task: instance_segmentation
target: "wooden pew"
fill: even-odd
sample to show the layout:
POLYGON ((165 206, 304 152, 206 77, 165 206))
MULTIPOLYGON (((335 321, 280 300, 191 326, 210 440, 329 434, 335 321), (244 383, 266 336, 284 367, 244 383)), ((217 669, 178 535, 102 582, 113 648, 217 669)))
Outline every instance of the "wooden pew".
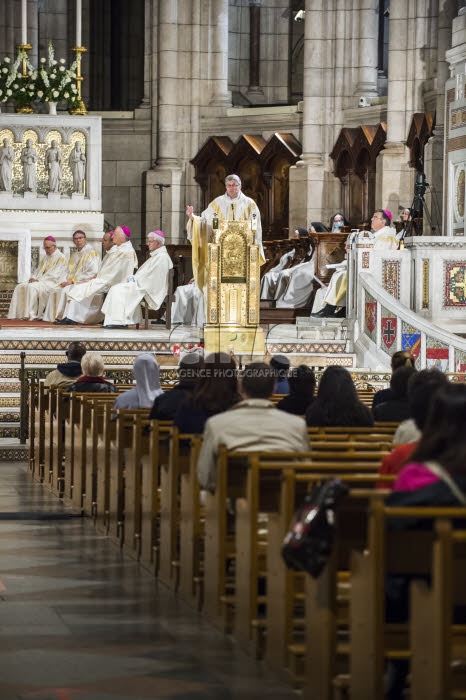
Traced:
POLYGON ((413 582, 411 589, 411 617, 410 628, 412 657, 411 662, 411 700, 435 700, 439 698, 466 698, 465 666, 466 662, 466 625, 457 623, 454 619, 455 606, 461 605, 463 609, 466 603, 466 530, 453 530, 452 521, 440 519, 436 523, 436 540, 433 546, 432 571, 432 581, 430 587, 424 582, 413 582))
MULTIPOLYGON (((181 596, 198 610, 203 608, 204 542, 204 511, 200 499, 200 490, 197 473, 197 463, 202 441, 202 435, 191 435, 189 439, 189 460, 188 468, 182 470, 180 488, 180 548, 179 559, 180 563, 179 590, 181 596)), ((180 436, 182 440, 187 436, 180 436)))
POLYGON ((44 478, 44 441, 45 437, 44 432, 45 425, 43 419, 45 404, 45 389, 44 382, 42 381, 32 385, 35 391, 31 391, 31 403, 33 403, 37 388, 37 408, 31 411, 31 430, 32 442, 30 442, 30 457, 32 456, 33 462, 31 470, 34 477, 42 482, 44 478))
POLYGON ((361 700, 382 700, 385 659, 409 659, 410 654, 408 630, 407 625, 391 625, 385 622, 385 584, 387 575, 406 575, 429 576, 431 572, 432 550, 434 539, 434 530, 419 529, 404 531, 390 531, 387 527, 388 519, 404 517, 419 520, 438 518, 466 518, 466 508, 432 508, 428 507, 408 508, 387 508, 380 496, 374 495, 371 499, 367 548, 364 552, 354 551, 352 556, 351 577, 351 639, 350 658, 351 675, 349 681, 352 696, 361 700))

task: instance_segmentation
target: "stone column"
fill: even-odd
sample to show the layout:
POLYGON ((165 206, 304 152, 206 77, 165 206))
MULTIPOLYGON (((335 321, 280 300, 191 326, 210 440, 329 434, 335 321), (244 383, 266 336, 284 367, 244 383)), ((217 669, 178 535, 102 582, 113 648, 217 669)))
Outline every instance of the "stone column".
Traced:
POLYGON ((412 114, 411 105, 407 105, 408 93, 413 89, 412 80, 409 79, 415 66, 408 66, 414 59, 410 46, 418 30, 418 18, 408 16, 409 4, 404 0, 392 0, 390 4, 387 116, 387 139, 384 149, 377 159, 376 193, 376 207, 390 209, 395 217, 399 206, 408 197, 411 201, 414 183, 414 175, 408 167, 409 152, 405 144, 408 125, 407 113, 412 114))
POLYGON ((253 104, 265 102, 265 98, 263 90, 260 84, 260 42, 261 36, 260 29, 262 0, 249 0, 250 34, 249 72, 249 85, 247 93, 248 98, 253 104))
POLYGON ((158 148, 157 165, 178 166, 178 153, 179 135, 177 126, 178 104, 178 0, 166 0, 158 4, 159 19, 158 28, 158 61, 159 65, 158 96, 158 148))
POLYGON ((145 18, 144 27, 145 25, 144 40, 144 94, 139 108, 145 109, 151 107, 151 101, 150 97, 151 93, 151 66, 153 50, 152 41, 152 27, 153 23, 152 14, 152 4, 151 0, 145 0, 144 14, 145 18))
POLYGON ((211 97, 210 106, 217 107, 226 108, 232 105, 231 94, 228 90, 228 0, 211 0, 211 21, 210 25, 211 39, 210 66, 211 97))
POLYGON ((306 0, 305 9, 303 99, 303 116, 302 139, 303 151, 300 162, 290 168, 290 184, 289 207, 290 215, 289 228, 290 232, 299 226, 307 225, 311 220, 322 220, 324 205, 323 199, 324 185, 323 125, 327 119, 326 106, 325 74, 327 41, 326 27, 329 22, 327 15, 333 0, 306 0))
POLYGON ((355 92, 356 96, 377 97, 377 91, 378 46, 378 4, 377 0, 360 0, 359 21, 359 25, 361 34, 359 38, 359 76, 355 92))

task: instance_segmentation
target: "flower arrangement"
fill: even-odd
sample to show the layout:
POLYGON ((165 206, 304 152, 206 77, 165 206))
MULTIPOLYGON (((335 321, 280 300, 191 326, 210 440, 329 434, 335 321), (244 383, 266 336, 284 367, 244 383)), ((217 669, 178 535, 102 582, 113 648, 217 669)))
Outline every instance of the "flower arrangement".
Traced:
POLYGON ((36 84, 37 74, 26 53, 20 50, 15 61, 11 67, 10 74, 7 80, 7 98, 11 98, 14 102, 17 108, 24 108, 29 107, 31 103, 36 97, 36 84), (20 69, 25 61, 26 71, 25 77, 20 70, 20 69), (11 89, 11 94, 8 93, 11 89))
POLYGON ((0 64, 0 102, 5 102, 12 96, 13 92, 11 88, 11 85, 15 77, 11 71, 11 61, 9 57, 4 57, 0 64))
POLYGON ((47 58, 41 57, 40 64, 37 74, 36 86, 37 90, 36 94, 38 99, 42 102, 58 102, 66 100, 69 107, 77 106, 79 102, 78 91, 76 80, 76 61, 73 62, 69 68, 66 68, 66 62, 64 58, 56 60, 52 43, 50 42, 48 48, 48 54, 47 58))

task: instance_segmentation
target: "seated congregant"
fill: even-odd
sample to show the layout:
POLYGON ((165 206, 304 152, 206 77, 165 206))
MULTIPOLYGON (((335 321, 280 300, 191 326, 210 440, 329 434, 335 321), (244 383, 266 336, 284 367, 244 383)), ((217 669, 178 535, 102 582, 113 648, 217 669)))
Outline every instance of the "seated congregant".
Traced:
POLYGON ((371 427, 374 423, 370 409, 362 403, 358 397, 357 392, 350 374, 345 368, 337 366, 329 366, 325 370, 319 383, 317 397, 311 404, 306 412, 306 421, 308 426, 319 427, 331 426, 340 427, 371 427))
POLYGON ((105 315, 104 326, 109 328, 124 327, 140 323, 142 319, 141 302, 145 299, 150 309, 155 310, 159 309, 167 294, 168 288, 168 274, 173 264, 165 246, 165 237, 162 231, 153 231, 147 234, 147 245, 151 255, 135 274, 128 276, 128 280, 111 286, 101 310, 105 315))
POLYGON ((50 291, 60 282, 66 278, 67 266, 65 256, 57 249, 55 237, 47 236, 43 242, 45 254, 40 261, 38 268, 32 275, 28 282, 18 284, 14 290, 7 317, 11 319, 24 319, 33 320, 41 318, 45 308, 50 291))
POLYGON ((66 388, 66 392, 94 392, 115 393, 117 390, 113 383, 111 383, 104 379, 104 362, 100 353, 94 352, 87 352, 82 359, 81 364, 83 374, 73 383, 66 388))
POLYGON ((398 368, 393 374, 390 381, 391 396, 385 401, 379 404, 373 409, 374 419, 377 421, 402 422, 410 417, 410 410, 408 398, 408 384, 411 376, 418 371, 413 367, 407 366, 398 368))
POLYGON ((297 415, 304 416, 307 409, 314 400, 314 393, 316 384, 316 380, 314 372, 311 368, 305 365, 299 365, 290 371, 288 379, 290 390, 289 394, 285 396, 277 403, 277 408, 283 411, 297 415))
POLYGON ((275 377, 271 367, 264 362, 255 362, 246 367, 240 382, 240 391, 243 399, 228 410, 208 419, 205 426, 203 442, 198 461, 198 476, 201 488, 214 492, 216 485, 216 461, 219 447, 222 443, 227 449, 252 452, 263 451, 267 452, 282 451, 298 452, 310 450, 307 430, 304 420, 297 416, 286 413, 277 409, 270 400, 274 389, 275 377))
POLYGON ((150 414, 150 419, 167 420, 173 420, 178 408, 188 396, 192 395, 197 381, 201 376, 204 365, 204 361, 202 353, 196 351, 192 352, 187 352, 181 359, 179 366, 179 382, 170 390, 165 392, 155 398, 150 414))
POLYGON ((51 371, 45 378, 44 383, 45 387, 55 388, 68 386, 76 381, 76 379, 82 375, 81 361, 86 352, 86 347, 82 342, 76 341, 72 341, 68 347, 66 354, 67 361, 63 363, 59 363, 56 369, 51 371))
POLYGON ((136 356, 133 366, 133 376, 135 380, 135 386, 119 395, 114 402, 113 408, 118 409, 130 409, 151 408, 155 399, 164 393, 160 385, 160 375, 158 362, 152 353, 141 353, 136 356))

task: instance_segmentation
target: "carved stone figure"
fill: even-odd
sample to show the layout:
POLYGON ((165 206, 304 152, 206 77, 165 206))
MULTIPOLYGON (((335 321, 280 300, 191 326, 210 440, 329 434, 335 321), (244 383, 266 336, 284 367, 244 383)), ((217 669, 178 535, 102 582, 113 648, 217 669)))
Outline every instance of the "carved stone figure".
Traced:
POLYGON ((8 138, 4 138, 3 141, 3 145, 0 149, 0 190, 8 192, 11 192, 12 180, 12 170, 14 158, 14 151, 8 138))
POLYGON ((78 139, 70 153, 68 163, 72 173, 73 179, 73 193, 83 193, 83 187, 86 171, 86 156, 82 149, 82 142, 78 139))
POLYGON ((59 193, 60 184, 62 177, 62 160, 61 151, 58 147, 57 140, 52 140, 51 145, 47 150, 45 156, 45 166, 48 173, 49 187, 49 192, 55 193, 59 193))
POLYGON ((27 139, 26 146, 22 151, 21 156, 21 160, 23 167, 23 174, 24 190, 27 192, 36 192, 37 187, 36 184, 36 174, 37 152, 34 147, 31 139, 27 139))

